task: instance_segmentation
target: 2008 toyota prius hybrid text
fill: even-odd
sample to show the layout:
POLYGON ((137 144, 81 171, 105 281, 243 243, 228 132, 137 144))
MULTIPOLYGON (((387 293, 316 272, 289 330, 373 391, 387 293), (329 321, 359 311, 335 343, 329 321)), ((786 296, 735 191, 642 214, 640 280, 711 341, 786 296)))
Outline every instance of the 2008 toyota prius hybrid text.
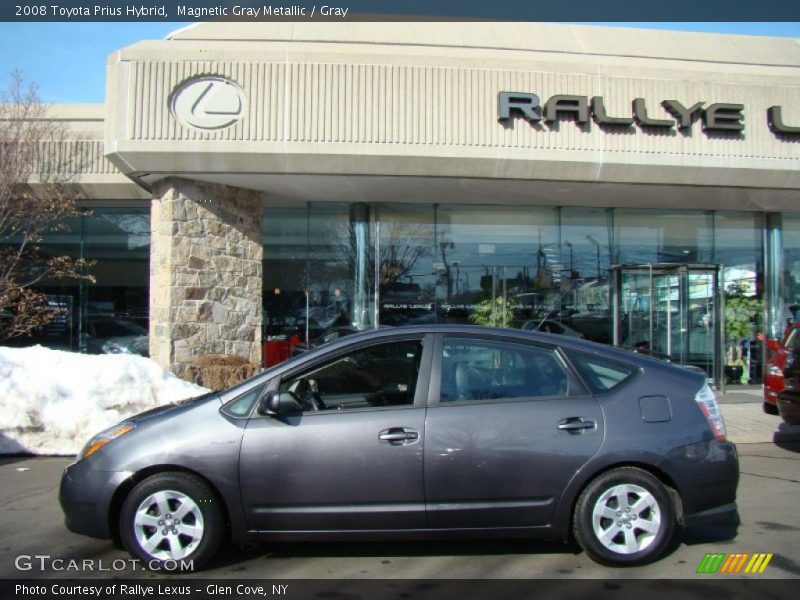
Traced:
POLYGON ((736 517, 737 448, 725 439, 725 428, 715 399, 702 374, 648 357, 574 338, 534 332, 447 325, 381 329, 351 336, 303 354, 230 389, 139 414, 95 436, 63 474, 59 496, 69 530, 89 536, 120 539, 131 553, 151 565, 190 558, 196 568, 210 559, 223 541, 358 539, 422 539, 471 536, 575 539, 592 559, 607 565, 638 565, 660 557, 678 526, 736 517))

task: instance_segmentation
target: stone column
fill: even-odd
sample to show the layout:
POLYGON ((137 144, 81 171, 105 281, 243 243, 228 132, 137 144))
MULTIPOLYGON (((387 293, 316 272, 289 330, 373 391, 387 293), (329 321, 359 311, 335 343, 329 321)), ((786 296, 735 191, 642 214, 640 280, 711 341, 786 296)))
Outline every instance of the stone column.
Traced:
POLYGON ((255 191, 170 177, 154 185, 151 218, 150 325, 150 355, 157 363, 179 376, 183 375, 191 361, 204 354, 240 355, 260 365, 261 358, 262 288, 261 194, 255 191))

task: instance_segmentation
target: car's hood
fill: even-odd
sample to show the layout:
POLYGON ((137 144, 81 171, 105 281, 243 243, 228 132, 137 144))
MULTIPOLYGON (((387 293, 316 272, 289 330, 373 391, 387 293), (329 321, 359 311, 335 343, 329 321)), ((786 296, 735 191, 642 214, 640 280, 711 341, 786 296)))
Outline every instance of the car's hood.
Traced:
POLYGON ((213 391, 204 394, 153 408, 135 415, 125 420, 137 423, 143 423, 153 418, 170 412, 179 413, 192 408, 197 405, 215 401, 219 402, 219 397, 218 392, 213 391))

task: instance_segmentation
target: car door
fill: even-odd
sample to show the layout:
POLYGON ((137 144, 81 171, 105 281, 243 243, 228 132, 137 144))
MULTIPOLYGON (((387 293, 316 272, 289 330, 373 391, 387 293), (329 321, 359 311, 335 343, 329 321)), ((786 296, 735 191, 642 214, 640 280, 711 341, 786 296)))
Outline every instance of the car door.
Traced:
POLYGON ((555 347, 498 337, 443 335, 437 339, 433 365, 430 404, 426 420, 425 485, 429 525, 434 528, 482 528, 543 526, 550 523, 557 500, 570 479, 599 449, 603 436, 603 414, 596 400, 584 390, 555 347))
POLYGON ((240 482, 244 507, 250 529, 264 531, 386 530, 424 527, 426 523, 423 480, 426 399, 432 344, 420 336, 384 338, 380 341, 337 352, 296 372, 291 372, 269 387, 293 394, 304 407, 302 414, 278 418, 256 415, 249 420, 243 439, 240 461, 240 482))

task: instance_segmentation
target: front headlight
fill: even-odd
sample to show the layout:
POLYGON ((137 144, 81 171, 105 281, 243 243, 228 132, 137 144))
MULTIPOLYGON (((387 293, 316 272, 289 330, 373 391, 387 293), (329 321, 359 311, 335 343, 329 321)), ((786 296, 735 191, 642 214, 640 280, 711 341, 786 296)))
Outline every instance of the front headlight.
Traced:
POLYGON ((124 422, 106 430, 94 436, 84 447, 76 459, 79 461, 87 458, 111 441, 135 429, 135 424, 130 422, 124 422))

